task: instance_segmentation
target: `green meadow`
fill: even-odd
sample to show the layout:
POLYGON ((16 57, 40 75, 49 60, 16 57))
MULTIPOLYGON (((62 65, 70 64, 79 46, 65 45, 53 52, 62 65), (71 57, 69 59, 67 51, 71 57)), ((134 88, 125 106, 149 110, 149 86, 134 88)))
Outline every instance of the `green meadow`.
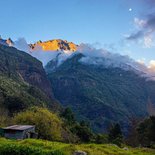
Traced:
POLYGON ((126 147, 126 149, 124 148, 119 148, 118 146, 111 144, 69 144, 57 142, 54 142, 42 140, 29 139, 23 140, 9 140, 2 138, 0 140, 0 155, 73 155, 75 151, 80 150, 85 152, 89 155, 153 155, 155 154, 155 150, 154 149, 144 148, 136 148, 126 147))

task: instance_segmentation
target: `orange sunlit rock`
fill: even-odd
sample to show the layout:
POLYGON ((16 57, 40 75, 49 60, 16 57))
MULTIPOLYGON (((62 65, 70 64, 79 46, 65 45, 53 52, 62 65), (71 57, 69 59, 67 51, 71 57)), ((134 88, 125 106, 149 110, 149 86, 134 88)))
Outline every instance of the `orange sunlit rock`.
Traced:
POLYGON ((34 44, 31 44, 30 46, 32 50, 32 51, 36 51, 40 49, 42 49, 44 51, 52 51, 63 50, 76 51, 77 49, 77 45, 71 42, 69 42, 65 40, 57 39, 53 39, 55 40, 44 41, 46 42, 39 41, 34 44))

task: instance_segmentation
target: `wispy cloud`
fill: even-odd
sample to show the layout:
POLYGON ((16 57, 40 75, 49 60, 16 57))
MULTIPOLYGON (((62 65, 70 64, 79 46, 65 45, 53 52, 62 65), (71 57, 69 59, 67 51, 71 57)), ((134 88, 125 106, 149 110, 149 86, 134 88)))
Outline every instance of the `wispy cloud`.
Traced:
POLYGON ((147 10, 146 8, 145 13, 143 13, 143 17, 138 18, 136 17, 135 16, 133 23, 134 21, 135 28, 135 32, 130 33, 130 34, 125 37, 127 39, 125 40, 131 41, 135 41, 142 40, 144 47, 150 48, 150 47, 154 46, 154 42, 155 28, 155 0, 145 0, 140 1, 142 2, 147 6, 147 10))
POLYGON ((126 37, 127 40, 132 41, 143 40, 144 46, 150 48, 148 47, 152 47, 153 45, 154 40, 155 28, 155 13, 154 15, 153 13, 148 15, 144 18, 146 19, 142 19, 136 18, 134 19, 134 23, 137 28, 137 31, 133 33, 132 33, 126 37))
POLYGON ((136 32, 135 32, 131 34, 126 37, 127 40, 136 40, 144 36, 144 35, 143 31, 138 31, 136 32))
POLYGON ((44 66, 51 60, 56 59, 58 59, 58 66, 60 65, 69 58, 70 58, 76 54, 80 53, 86 56, 82 58, 81 57, 80 62, 83 63, 93 65, 102 66, 107 68, 109 67, 118 68, 118 67, 123 69, 125 70, 129 70, 133 69, 135 71, 139 74, 139 73, 143 72, 142 76, 144 76, 149 77, 151 78, 155 76, 155 60, 152 60, 150 61, 148 66, 145 65, 145 59, 140 60, 136 61, 126 55, 122 55, 117 53, 112 53, 105 49, 97 49, 91 45, 89 44, 80 44, 78 48, 77 52, 65 51, 50 51, 46 52, 42 50, 36 51, 31 51, 28 44, 24 38, 21 38, 16 41, 15 42, 15 47, 21 50, 26 52, 32 56, 36 58, 42 62, 44 66))

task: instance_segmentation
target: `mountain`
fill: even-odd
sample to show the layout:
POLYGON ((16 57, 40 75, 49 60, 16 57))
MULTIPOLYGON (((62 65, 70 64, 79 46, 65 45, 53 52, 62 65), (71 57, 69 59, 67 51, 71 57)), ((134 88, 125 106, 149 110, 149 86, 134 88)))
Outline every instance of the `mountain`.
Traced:
POLYGON ((33 44, 30 44, 31 49, 32 51, 36 51, 40 49, 44 51, 51 51, 64 50, 75 51, 77 50, 77 46, 79 46, 73 43, 74 42, 69 42, 65 40, 57 39, 53 39, 55 40, 44 41, 46 42, 39 41, 33 44))
POLYGON ((14 44, 14 43, 11 39, 11 38, 6 39, 6 40, 1 38, 1 35, 0 38, 0 44, 2 45, 9 46, 13 46, 14 44))
POLYGON ((64 107, 71 107, 79 120, 85 120, 89 121, 94 131, 99 132, 103 132, 113 123, 119 122, 124 130, 124 132, 127 132, 130 123, 130 119, 135 118, 142 118, 149 115, 150 111, 152 111, 155 106, 155 81, 148 81, 132 68, 132 66, 128 66, 129 69, 125 69, 118 66, 116 67, 112 66, 106 67, 102 65, 97 66, 97 65, 82 63, 81 59, 85 57, 83 54, 75 54, 69 58, 61 64, 57 66, 58 57, 50 61, 45 68, 52 85, 53 92, 55 97, 61 102, 64 107))
POLYGON ((57 105, 56 101, 54 99, 50 83, 47 78, 41 62, 39 61, 35 58, 24 52, 17 50, 16 48, 7 46, 0 44, 0 107, 5 109, 11 114, 15 112, 19 111, 30 106, 36 105, 41 106, 46 106, 52 108, 57 105))
MULTIPOLYGON (((77 44, 76 46, 76 44, 72 42, 68 42, 67 40, 57 39, 52 39, 54 40, 42 41, 40 40, 33 44, 28 44, 29 47, 31 52, 40 50, 45 51, 65 51, 65 50, 69 51, 73 51, 73 52, 77 50, 78 46, 77 44)), ((23 40, 25 45, 26 43, 26 41, 21 38, 17 41, 13 42, 11 38, 5 39, 3 39, 0 35, 0 44, 3 45, 13 47, 15 46, 16 48, 16 44, 17 42, 18 46, 20 46, 21 49, 23 45, 23 40)))

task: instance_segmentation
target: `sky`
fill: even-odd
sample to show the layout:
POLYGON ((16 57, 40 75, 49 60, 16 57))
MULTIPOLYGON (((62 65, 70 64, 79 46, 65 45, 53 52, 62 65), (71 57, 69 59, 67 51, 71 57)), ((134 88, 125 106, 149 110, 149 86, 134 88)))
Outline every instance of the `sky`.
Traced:
POLYGON ((148 64, 151 63, 155 63, 155 0, 0 0, 0 34, 2 38, 9 38, 9 36, 12 40, 16 40, 19 38, 24 37, 28 43, 32 43, 39 40, 43 41, 53 39, 63 39, 74 42, 77 44, 83 43, 87 43, 91 44, 97 48, 104 48, 112 52, 120 53, 124 55, 128 55, 138 61, 142 63, 144 62, 148 64))

